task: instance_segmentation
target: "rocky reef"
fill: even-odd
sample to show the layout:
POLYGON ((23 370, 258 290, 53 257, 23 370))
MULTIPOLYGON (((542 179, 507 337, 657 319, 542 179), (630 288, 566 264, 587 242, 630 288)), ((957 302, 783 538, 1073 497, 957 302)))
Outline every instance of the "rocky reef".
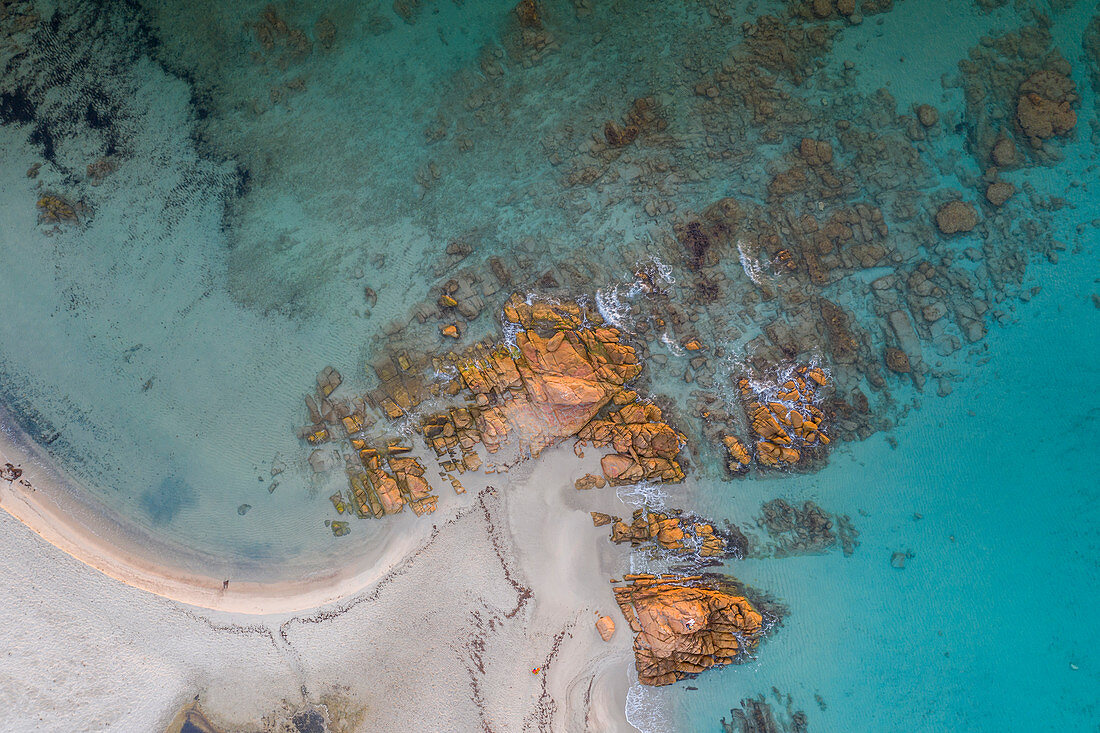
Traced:
MULTIPOLYGON (((503 307, 502 322, 507 337, 501 341, 476 344, 460 353, 450 352, 430 358, 415 361, 403 352, 387 356, 373 367, 380 386, 352 398, 337 396, 344 379, 332 366, 318 374, 316 392, 305 399, 311 422, 299 431, 299 437, 314 448, 308 461, 316 473, 328 472, 342 463, 348 478, 348 493, 330 496, 336 512, 378 517, 400 513, 408 504, 418 516, 435 511, 438 495, 424 477, 426 470, 405 438, 394 437, 399 420, 415 419, 426 444, 435 452, 456 493, 465 493, 461 483, 449 473, 479 470, 483 465, 478 448, 498 458, 484 469, 491 472, 506 468, 572 436, 579 438, 578 451, 587 443, 614 450, 601 459, 603 476, 577 483, 579 488, 644 481, 678 482, 685 477, 677 458, 686 438, 665 422, 661 408, 644 401, 627 386, 643 369, 634 348, 623 341, 621 331, 605 324, 597 311, 576 303, 526 299, 514 294, 503 307), (381 418, 385 420, 382 437, 371 430, 381 418)), ((337 537, 347 533, 347 525, 338 521, 330 526, 337 537)))
POLYGON ((667 685, 715 666, 724 666, 743 659, 756 647, 768 627, 764 614, 747 598, 736 591, 723 576, 707 575, 688 576, 636 574, 624 576, 624 584, 614 588, 615 597, 632 631, 636 634, 633 646, 639 681, 647 685, 667 685))
POLYGON ((809 729, 807 714, 800 710, 795 710, 791 696, 780 693, 777 689, 773 688, 771 701, 763 695, 742 700, 739 708, 730 709, 731 719, 728 723, 724 717, 720 721, 723 733, 807 733, 809 729))
POLYGON ((677 510, 654 511, 645 506, 634 511, 630 522, 602 512, 591 512, 594 527, 611 526, 610 541, 616 544, 630 544, 632 548, 651 552, 651 556, 678 562, 677 567, 695 569, 729 559, 760 558, 777 558, 825 553, 838 549, 847 557, 852 556, 859 545, 859 532, 847 514, 830 514, 815 502, 808 500, 797 506, 777 497, 761 505, 761 514, 751 523, 735 524, 727 521, 720 527, 713 521, 677 510))
POLYGON ((806 501, 800 506, 793 505, 782 499, 777 498, 763 504, 757 526, 765 530, 769 542, 753 543, 751 555, 755 557, 763 556, 782 557, 786 556, 824 553, 839 546, 845 556, 852 556, 858 544, 858 532, 847 515, 830 515, 813 501, 806 501))
POLYGON ((667 513, 652 511, 647 508, 636 509, 629 524, 620 518, 597 512, 592 513, 594 526, 611 525, 610 540, 617 544, 627 543, 636 548, 658 548, 672 553, 674 557, 689 557, 699 560, 735 557, 744 557, 747 546, 746 538, 735 528, 720 529, 704 519, 673 510, 667 513))
POLYGON ((770 468, 812 464, 818 457, 823 457, 825 448, 831 442, 824 429, 825 415, 820 408, 820 401, 816 390, 829 384, 826 373, 820 368, 803 365, 785 370, 776 380, 762 381, 743 377, 738 380, 738 387, 754 441, 754 451, 750 451, 739 437, 732 435, 723 436, 722 441, 728 452, 728 468, 733 475, 743 474, 755 460, 757 465, 770 468))

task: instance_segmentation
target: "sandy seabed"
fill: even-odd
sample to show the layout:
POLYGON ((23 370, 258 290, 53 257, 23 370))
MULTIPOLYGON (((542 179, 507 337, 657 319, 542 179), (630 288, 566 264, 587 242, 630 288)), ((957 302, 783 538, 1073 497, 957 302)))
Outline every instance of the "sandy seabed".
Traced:
MULTIPOLYGON (((0 533, 4 558, 0 566, 0 605, 7 620, 0 632, 0 730, 164 730, 182 707, 196 698, 211 721, 232 730, 253 730, 278 707, 296 707, 335 695, 362 714, 361 730, 519 731, 632 730, 625 717, 627 691, 633 682, 631 636, 615 606, 608 582, 625 560, 591 524, 588 509, 625 510, 613 492, 585 492, 584 507, 571 482, 590 468, 565 448, 554 449, 494 480, 500 489, 466 480, 471 499, 457 509, 441 501, 438 514, 423 518, 425 533, 386 543, 364 569, 305 582, 234 584, 222 593, 220 580, 175 572, 149 563, 112 541, 110 526, 96 527, 94 516, 65 513, 78 503, 9 437, 0 442, 0 461, 20 465, 30 486, 0 481, 0 533), (597 612, 612 614, 619 626, 610 644, 601 641, 594 627, 597 612)), ((374 522, 354 523, 353 531, 371 531, 374 522)))

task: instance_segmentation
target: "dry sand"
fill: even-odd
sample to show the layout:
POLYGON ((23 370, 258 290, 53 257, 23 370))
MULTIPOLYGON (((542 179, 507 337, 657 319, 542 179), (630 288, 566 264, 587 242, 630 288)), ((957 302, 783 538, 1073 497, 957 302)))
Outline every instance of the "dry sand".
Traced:
MULTIPOLYGON (((241 584, 222 594, 219 579, 186 576, 146 563, 92 528, 92 516, 69 513, 48 469, 32 464, 10 439, 0 445, 0 462, 21 463, 34 490, 16 484, 0 486, 0 535, 6 560, 0 566, 0 606, 10 620, 1 630, 0 730, 161 730, 196 694, 210 719, 232 729, 248 729, 273 710, 333 699, 363 715, 361 730, 630 731, 624 711, 632 673, 631 635, 614 603, 608 580, 626 568, 625 552, 607 543, 605 530, 593 528, 587 511, 617 503, 613 493, 597 495, 572 489, 572 481, 592 467, 577 461, 568 448, 553 449, 502 477, 462 477, 473 499, 461 508, 441 502, 438 514, 423 519, 425 534, 387 542, 365 569, 307 583, 241 584), (597 612, 611 614, 619 626, 611 643, 603 643, 594 627, 597 612), (104 572, 96 574, 74 557, 104 572)), ((373 522, 361 522, 355 529, 369 532, 373 522)))

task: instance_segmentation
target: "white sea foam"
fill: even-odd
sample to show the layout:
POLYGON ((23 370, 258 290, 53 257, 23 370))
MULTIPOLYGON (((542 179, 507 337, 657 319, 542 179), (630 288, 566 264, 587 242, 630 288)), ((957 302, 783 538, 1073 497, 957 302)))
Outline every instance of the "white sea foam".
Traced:
POLYGON ((673 355, 678 356, 682 356, 686 353, 666 332, 662 334, 661 340, 673 355))
POLYGON ((651 687, 635 684, 628 690, 625 710, 627 720, 634 728, 643 733, 672 733, 673 727, 667 717, 665 710, 666 702, 660 698, 664 697, 651 687))
POLYGON ((746 274, 752 282, 759 286, 764 286, 766 277, 762 267, 758 260, 754 259, 747 253, 743 242, 739 240, 737 246, 740 262, 746 274))
POLYGON ((619 288, 616 284, 596 290, 595 297, 597 310, 607 323, 621 330, 629 330, 623 322, 627 314, 627 308, 623 304, 619 295, 619 288))
POLYGON ((665 495, 660 484, 655 483, 641 482, 641 483, 619 486, 616 490, 617 497, 623 502, 636 508, 647 507, 658 509, 665 508, 665 495))
POLYGON ((658 256, 654 255, 652 261, 659 276, 668 284, 675 284, 676 280, 672 274, 672 268, 664 263, 658 256))

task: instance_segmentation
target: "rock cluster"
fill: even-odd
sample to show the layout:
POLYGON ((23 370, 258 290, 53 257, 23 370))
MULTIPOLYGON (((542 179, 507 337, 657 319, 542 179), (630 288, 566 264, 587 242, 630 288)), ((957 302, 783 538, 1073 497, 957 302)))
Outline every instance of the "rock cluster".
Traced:
MULTIPOLYGON (((343 381, 339 372, 329 366, 318 376, 316 392, 305 399, 311 422, 300 430, 299 437, 316 447, 308 460, 316 473, 331 470, 339 465, 339 453, 324 445, 333 441, 352 447, 354 455, 344 457, 350 486, 347 502, 338 494, 333 501, 337 510, 378 517, 398 513, 408 504, 418 515, 434 511, 437 497, 424 477, 424 465, 407 454, 412 448, 397 441, 371 439, 367 434, 377 411, 394 420, 408 414, 430 397, 457 405, 420 417, 421 431, 429 447, 446 460, 440 462, 445 471, 477 470, 482 466, 478 446, 495 455, 507 444, 518 458, 537 455, 548 446, 572 436, 615 450, 600 462, 608 482, 619 484, 644 480, 679 481, 685 475, 676 459, 685 438, 663 421, 662 411, 655 405, 636 402, 638 394, 625 386, 642 371, 635 349, 622 342, 619 330, 606 326, 597 312, 570 302, 531 301, 514 294, 503 308, 503 321, 512 343, 476 344, 461 354, 449 353, 429 361, 398 350, 374 366, 381 385, 361 396, 349 399, 334 396, 343 381), (424 377, 429 362, 435 373, 456 375, 444 383, 424 377)), ((578 490, 604 486, 604 477, 588 476, 577 481, 578 490)), ((466 490, 452 477, 456 494, 466 490)))
MULTIPOLYGON (((368 437, 367 430, 375 422, 368 407, 369 398, 339 399, 334 395, 343 382, 341 374, 329 365, 317 376, 316 392, 305 399, 312 423, 299 430, 299 437, 315 447, 336 441, 352 450, 344 456, 344 465, 348 480, 348 501, 339 492, 330 498, 338 514, 354 512, 360 517, 378 517, 400 513, 407 504, 418 516, 435 511, 438 497, 424 478, 425 468, 416 458, 408 455, 412 447, 395 441, 378 442, 368 437)), ((309 455, 309 462, 314 472, 321 473, 335 469, 340 463, 340 454, 329 447, 318 447, 309 455)), ((334 535, 341 536, 346 533, 333 526, 334 535)))
MULTIPOLYGON (((527 302, 516 295, 507 302, 502 315, 507 329, 514 329, 514 346, 499 344, 488 348, 476 347, 453 363, 459 377, 446 387, 446 393, 466 396, 466 405, 425 417, 422 433, 438 454, 460 448, 466 454, 479 444, 492 454, 508 443, 534 457, 546 447, 574 435, 599 447, 611 447, 616 451, 601 462, 604 473, 614 485, 646 479, 680 481, 684 475, 676 459, 684 438, 663 421, 659 407, 632 402, 638 396, 624 386, 642 371, 634 349, 621 341, 619 330, 602 325, 600 314, 571 303, 527 302), (617 404, 604 418, 596 418, 613 400, 617 404)), ((597 486, 586 481, 577 488, 597 486)))
POLYGON ((603 129, 603 135, 608 147, 617 148, 631 144, 642 133, 658 131, 663 131, 667 126, 667 122, 661 114, 659 105, 653 97, 642 97, 635 100, 625 116, 623 125, 613 120, 606 122, 603 129))
POLYGON ((589 441, 597 447, 611 447, 616 451, 601 458, 601 468, 611 485, 634 483, 644 480, 657 480, 665 482, 678 482, 684 478, 684 474, 676 458, 687 439, 663 421, 661 409, 653 404, 630 403, 611 412, 604 418, 591 420, 576 433, 579 439, 589 441))
MULTIPOLYGON (((382 450, 366 447, 358 450, 359 465, 349 463, 347 467, 351 505, 360 518, 372 516, 376 518, 401 512, 407 504, 418 516, 435 511, 438 496, 431 493, 433 489, 423 477, 426 468, 414 457, 399 455, 409 449, 401 446, 390 446, 382 450)), ((334 499, 334 504, 339 511, 339 499, 334 499)))
POLYGON ((39 212, 38 217, 39 223, 76 223, 80 221, 79 212, 81 208, 80 204, 73 204, 61 196, 53 195, 44 195, 37 200, 36 205, 39 212))
POLYGON ((839 543, 845 556, 851 556, 858 545, 858 532, 847 515, 831 516, 813 501, 805 501, 801 507, 790 504, 782 499, 774 499, 762 505, 762 514, 757 523, 766 531, 774 546, 772 555, 776 557, 822 553, 834 548, 839 543))
POLYGON ((628 542, 634 547, 652 545, 679 554, 693 553, 703 558, 727 557, 744 553, 724 533, 716 530, 712 524, 692 516, 677 512, 663 513, 643 509, 635 510, 630 525, 618 518, 600 514, 598 519, 594 513, 594 523, 599 526, 604 523, 612 522, 610 540, 617 544, 628 542))
POLYGON ((730 664, 756 646, 764 632, 763 616, 747 598, 723 591, 722 584, 710 576, 639 575, 625 575, 624 584, 614 588, 615 599, 636 637, 633 645, 639 680, 642 684, 658 686, 669 684, 712 667, 730 664))
MULTIPOLYGON (((830 443, 823 426, 825 415, 818 405, 817 389, 828 385, 828 378, 821 368, 803 365, 788 371, 786 381, 778 385, 753 381, 747 378, 740 378, 738 385, 751 430, 755 436, 755 460, 760 466, 771 467, 793 466, 803 460, 805 454, 830 443)), ((723 441, 729 455, 728 466, 735 475, 744 472, 750 464, 751 457, 744 443, 735 436, 724 436, 723 441)))
MULTIPOLYGON (((724 716, 720 722, 723 733, 808 733, 808 717, 804 711, 794 709, 793 700, 790 695, 783 695, 773 686, 772 691, 776 701, 772 704, 762 695, 741 700, 739 708, 730 709, 731 719, 728 723, 724 716)), ((819 704, 824 705, 819 696, 819 704)))
POLYGON ((1016 118, 1023 132, 1029 139, 1033 147, 1041 147, 1043 140, 1056 136, 1064 136, 1076 126, 1077 118, 1073 106, 1079 99, 1074 82, 1066 75, 1053 70, 1042 69, 1029 76, 1020 86, 1016 109, 1016 118))

